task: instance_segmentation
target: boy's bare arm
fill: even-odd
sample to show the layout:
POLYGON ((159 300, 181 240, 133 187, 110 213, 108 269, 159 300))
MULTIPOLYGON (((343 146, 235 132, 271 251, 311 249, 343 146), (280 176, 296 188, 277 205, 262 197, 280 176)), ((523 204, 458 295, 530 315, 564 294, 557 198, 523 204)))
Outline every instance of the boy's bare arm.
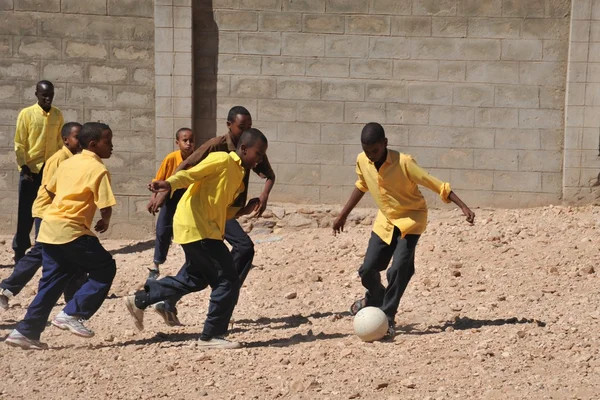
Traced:
POLYGON ((273 178, 267 178, 262 192, 258 199, 259 201, 258 212, 257 216, 260 217, 266 209, 269 196, 274 184, 275 180, 274 176, 273 178))
POLYGON ((469 208, 454 192, 455 191, 451 191, 448 197, 448 199, 449 199, 458 206, 466 217, 467 222, 473 224, 474 222, 475 217, 475 213, 471 210, 469 208))
POLYGON ((351 194, 349 199, 338 217, 334 221, 333 225, 333 229, 334 235, 337 233, 342 232, 347 218, 350 213, 356 205, 357 205, 364 195, 364 192, 355 187, 351 194))
POLYGON ((94 228, 96 232, 102 233, 106 232, 109 226, 111 217, 112 215, 112 207, 107 207, 100 210, 101 218, 96 224, 94 228))

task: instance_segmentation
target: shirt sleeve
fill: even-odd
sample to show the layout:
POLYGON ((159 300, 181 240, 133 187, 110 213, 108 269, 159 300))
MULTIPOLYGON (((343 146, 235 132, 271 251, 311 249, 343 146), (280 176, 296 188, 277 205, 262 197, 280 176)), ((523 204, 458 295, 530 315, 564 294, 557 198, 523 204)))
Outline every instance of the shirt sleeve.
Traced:
POLYGON ((57 181, 56 176, 57 174, 55 173, 43 187, 48 191, 55 194, 56 192, 56 185, 57 181))
POLYGON ((58 158, 55 158, 52 163, 47 163, 44 165, 41 184, 43 186, 48 185, 50 181, 54 176, 60 163, 58 158))
POLYGON ((15 147, 16 161, 19 168, 26 164, 27 141, 28 131, 28 127, 26 114, 23 110, 18 115, 15 133, 15 140, 14 138, 15 147))
POLYGON ((265 179, 275 180, 275 174, 268 159, 266 155, 265 155, 261 163, 257 164, 253 171, 262 178, 265 179))
POLYGON ((116 200, 113 193, 111 186, 110 177, 108 171, 103 172, 98 179, 96 187, 94 193, 94 201, 96 205, 99 209, 110 207, 116 205, 116 200))
POLYGON ((58 112, 59 116, 58 117, 59 122, 58 126, 57 139, 57 149, 60 149, 64 146, 61 133, 62 128, 64 124, 64 118, 61 112, 59 110, 58 112))
POLYGON ((409 179, 416 184, 423 186, 439 194, 442 201, 448 203, 452 202, 448 198, 451 191, 450 183, 443 182, 437 178, 431 175, 417 164, 415 160, 410 156, 406 156, 406 168, 409 179))
POLYGON ((361 170, 360 165, 357 158, 356 167, 357 180, 355 183, 355 187, 364 193, 368 192, 368 187, 365 180, 361 170))
POLYGON ((215 147, 212 139, 203 144, 197 149, 189 156, 183 162, 192 167, 197 165, 206 158, 209 154, 215 150, 215 147))
POLYGON ((160 180, 165 180, 168 178, 167 173, 168 168, 169 170, 169 164, 173 162, 171 158, 169 157, 165 157, 165 158, 162 162, 158 170, 154 179, 155 181, 160 180))
POLYGON ((187 170, 183 170, 178 172, 167 179, 171 186, 172 191, 183 188, 185 188, 194 183, 202 180, 208 176, 216 173, 227 165, 226 160, 223 156, 229 157, 228 153, 217 152, 211 154, 198 164, 187 170))

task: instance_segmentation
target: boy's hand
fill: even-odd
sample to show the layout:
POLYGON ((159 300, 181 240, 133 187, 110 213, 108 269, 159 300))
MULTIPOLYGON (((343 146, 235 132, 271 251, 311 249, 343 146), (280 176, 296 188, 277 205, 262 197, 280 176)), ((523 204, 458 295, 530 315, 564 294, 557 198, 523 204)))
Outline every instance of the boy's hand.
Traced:
POLYGON ((164 204, 168 196, 168 192, 155 192, 151 199, 150 200, 146 208, 152 215, 155 215, 164 204))
POLYGON ((263 212, 264 212, 267 206, 268 199, 268 195, 262 194, 261 194, 258 199, 259 203, 258 208, 257 218, 258 217, 262 216, 263 212))
POLYGON ((472 224, 474 223, 475 215, 475 213, 466 206, 465 206, 461 208, 461 209, 463 213, 466 217, 466 221, 472 224))
POLYGON ((238 216, 247 215, 253 213, 258 210, 259 210, 260 203, 260 199, 258 198, 253 198, 249 200, 248 201, 245 207, 244 207, 238 212, 238 216))
POLYGON ((31 182, 35 181, 34 180, 33 174, 27 165, 23 165, 21 168, 21 171, 25 180, 31 182))
POLYGON ((169 182, 167 181, 154 181, 149 184, 148 185, 148 189, 153 192, 155 193, 162 192, 167 192, 171 191, 171 186, 169 182))
POLYGON ((339 233, 343 232, 344 226, 346 222, 346 217, 342 215, 339 215, 334 221, 333 226, 333 230, 334 236, 338 233, 339 233))
POLYGON ((95 231, 101 233, 102 233, 106 232, 109 226, 109 222, 104 220, 105 219, 99 219, 94 228, 95 231))

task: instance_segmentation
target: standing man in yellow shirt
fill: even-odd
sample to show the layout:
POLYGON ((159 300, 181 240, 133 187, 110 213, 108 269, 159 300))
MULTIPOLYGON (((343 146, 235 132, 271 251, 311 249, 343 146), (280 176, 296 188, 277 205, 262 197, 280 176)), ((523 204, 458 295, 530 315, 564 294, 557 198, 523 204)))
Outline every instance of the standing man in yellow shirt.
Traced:
POLYGON ((54 94, 54 87, 51 82, 44 80, 37 82, 35 96, 39 102, 29 107, 25 108, 19 113, 17 121, 14 141, 15 145, 16 162, 20 171, 19 186, 18 190, 19 194, 17 230, 12 243, 15 263, 24 256, 26 251, 31 247, 30 233, 33 226, 32 207, 41 183, 43 166, 46 161, 63 146, 61 131, 64 121, 61 111, 52 105, 54 94))
POLYGON ((344 208, 334 222, 333 227, 334 234, 343 231, 347 216, 363 197, 366 192, 370 192, 379 209, 373 228, 364 261, 359 271, 362 283, 367 290, 365 297, 352 304, 351 312, 354 316, 359 310, 367 306, 380 307, 388 317, 389 327, 386 337, 392 340, 395 334, 394 321, 401 298, 414 272, 414 262, 416 245, 427 224, 427 204, 417 185, 422 185, 439 194, 442 200, 447 203, 454 202, 462 211, 469 223, 473 223, 475 215, 451 189, 449 183, 445 183, 430 175, 418 165, 411 156, 387 148, 387 141, 383 127, 377 123, 369 123, 362 129, 361 140, 363 152, 358 155, 356 165, 357 181, 356 186, 344 208), (387 269, 388 288, 384 287, 381 282, 380 272, 387 269), (392 264, 388 270, 388 265, 393 256, 392 264))
MULTIPOLYGON (((266 137, 258 129, 248 129, 241 135, 236 152, 213 152, 197 165, 189 169, 178 172, 164 181, 154 181, 148 187, 153 191, 172 191, 190 185, 179 202, 174 218, 173 229, 175 242, 181 244, 187 261, 176 276, 168 276, 158 280, 147 280, 144 289, 124 299, 138 329, 143 330, 144 310, 151 305, 174 297, 179 298, 190 293, 204 289, 208 284, 212 289, 207 317, 198 344, 204 348, 235 348, 241 346, 236 342, 229 341, 223 337, 227 332, 230 320, 239 296, 240 286, 240 277, 236 270, 232 256, 223 242, 228 209, 237 197, 245 188, 243 182, 245 174, 263 159, 268 146, 266 137)), ((259 207, 259 199, 252 199, 239 212, 240 216, 254 211, 259 207)))

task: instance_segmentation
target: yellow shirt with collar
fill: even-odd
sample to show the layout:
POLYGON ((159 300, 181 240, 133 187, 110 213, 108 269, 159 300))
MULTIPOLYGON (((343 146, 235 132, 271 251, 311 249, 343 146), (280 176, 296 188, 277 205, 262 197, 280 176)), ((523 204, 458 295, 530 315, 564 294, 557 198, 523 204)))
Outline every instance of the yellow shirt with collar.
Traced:
POLYGON ((409 155, 387 149, 387 156, 385 161, 378 171, 373 163, 367 157, 364 152, 358 155, 356 163, 356 172, 358 176, 355 186, 363 192, 370 192, 379 209, 372 231, 379 236, 385 243, 390 244, 393 236, 394 227, 398 227, 403 237, 408 234, 420 234, 424 232, 427 224, 427 207, 426 202, 417 185, 422 185, 439 194, 443 202, 450 203, 448 197, 451 191, 449 183, 445 183, 430 175, 423 169, 417 165, 416 161, 409 155))
POLYGON ((59 165, 64 161, 72 157, 73 155, 69 149, 65 145, 64 147, 58 151, 46 161, 43 171, 42 181, 35 200, 32 207, 32 216, 35 218, 42 218, 45 211, 52 202, 52 200, 45 189, 44 186, 48 185, 51 179, 54 175, 59 165))
POLYGON ((16 160, 19 170, 26 164, 33 173, 39 173, 44 163, 55 153, 64 146, 61 136, 61 130, 64 123, 63 115, 59 109, 51 105, 50 112, 45 112, 37 103, 21 110, 18 116, 15 133, 15 148, 16 160))
POLYGON ((110 175, 106 167, 96 154, 84 149, 80 154, 75 155, 61 163, 46 188, 55 195, 54 199, 43 215, 37 242, 49 244, 65 244, 85 235, 94 236, 91 227, 96 210, 114 206, 116 202, 111 188, 110 175))
POLYGON ((239 157, 235 152, 212 152, 202 162, 187 170, 180 171, 167 179, 171 186, 172 191, 189 186, 179 202, 173 220, 173 239, 175 243, 184 244, 206 239, 223 240, 228 208, 239 194, 244 191, 243 181, 245 174, 245 170, 239 157))

